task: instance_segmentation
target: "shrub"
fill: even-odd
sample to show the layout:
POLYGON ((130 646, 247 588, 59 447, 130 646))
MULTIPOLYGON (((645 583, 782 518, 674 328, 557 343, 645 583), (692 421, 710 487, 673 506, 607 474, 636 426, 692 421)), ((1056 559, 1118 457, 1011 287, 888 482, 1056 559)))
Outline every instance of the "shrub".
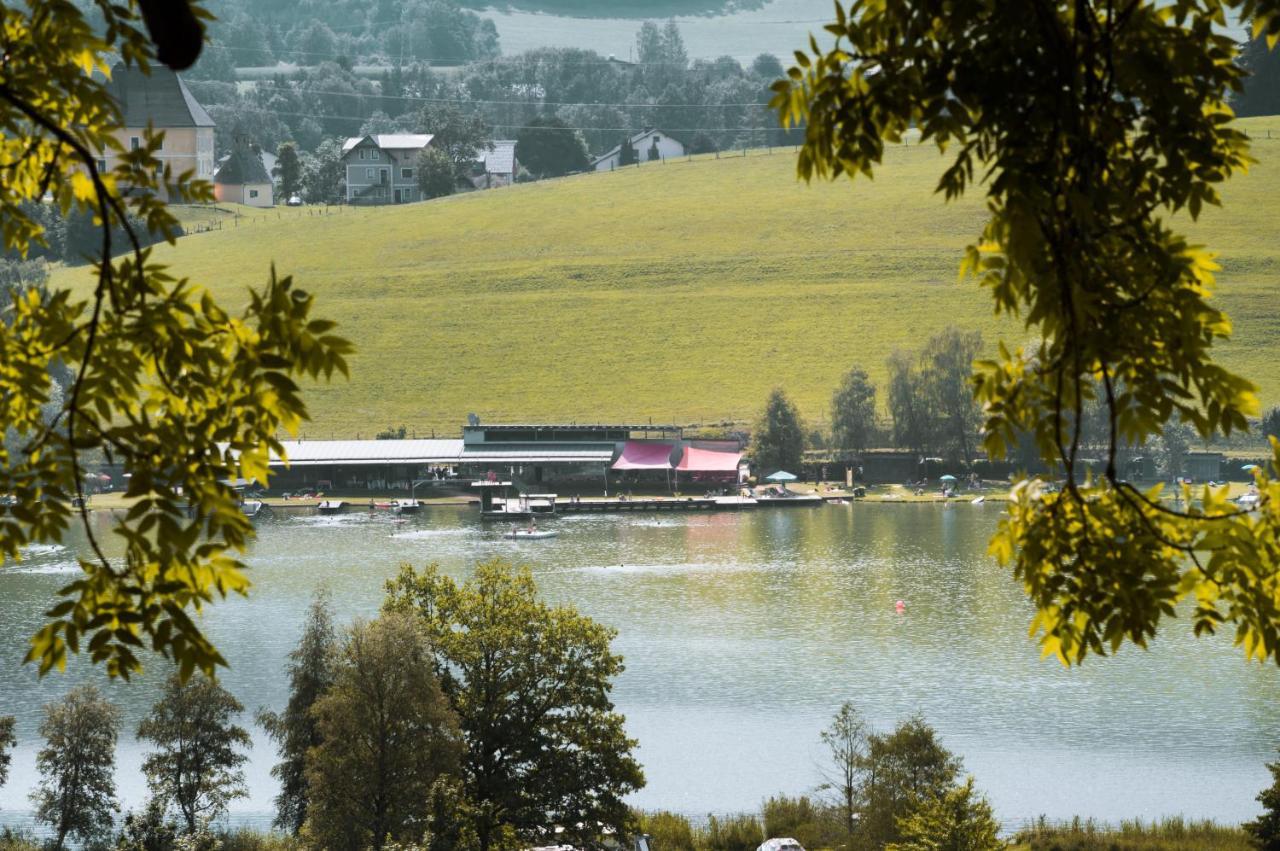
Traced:
POLYGON ((780 796, 769 799, 764 805, 763 810, 764 833, 767 838, 780 837, 794 838, 807 850, 837 845, 844 841, 838 820, 830 809, 806 796, 794 798, 780 796))
POLYGON ((707 851, 754 851, 764 839, 760 822, 752 815, 739 815, 718 819, 714 816, 710 816, 702 844, 707 851))
POLYGON ((696 851, 697 847, 693 829, 688 819, 683 816, 667 811, 658 811, 650 813, 635 811, 635 819, 639 833, 649 834, 651 851, 696 851))

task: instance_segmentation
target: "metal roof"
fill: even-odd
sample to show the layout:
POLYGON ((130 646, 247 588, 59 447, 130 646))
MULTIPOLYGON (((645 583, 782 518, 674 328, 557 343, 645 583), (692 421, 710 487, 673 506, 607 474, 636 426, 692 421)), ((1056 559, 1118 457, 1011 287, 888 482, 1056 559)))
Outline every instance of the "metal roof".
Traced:
POLYGON ((512 140, 497 140, 492 143, 493 149, 482 148, 478 155, 478 160, 484 163, 486 173, 493 174, 513 174, 515 167, 515 156, 516 142, 512 140))
MULTIPOLYGON (((282 442, 291 466, 299 466, 337 464, 356 465, 388 464, 395 463, 420 464, 428 463, 451 464, 458 462, 463 450, 463 441, 459 439, 405 439, 401 440, 295 440, 282 442)), ((271 465, 283 465, 282 461, 274 457, 271 465)))
POLYGON ((344 154, 348 152, 367 139, 372 141, 378 148, 385 150, 415 150, 427 147, 434 138, 433 134, 373 134, 362 137, 350 137, 344 142, 343 149, 344 154))
POLYGON ((503 449, 491 446, 473 446, 460 454, 459 463, 480 463, 499 464, 553 462, 562 463, 596 463, 607 464, 612 460, 614 452, 611 447, 598 449, 586 447, 561 449, 524 447, 517 449, 503 449))

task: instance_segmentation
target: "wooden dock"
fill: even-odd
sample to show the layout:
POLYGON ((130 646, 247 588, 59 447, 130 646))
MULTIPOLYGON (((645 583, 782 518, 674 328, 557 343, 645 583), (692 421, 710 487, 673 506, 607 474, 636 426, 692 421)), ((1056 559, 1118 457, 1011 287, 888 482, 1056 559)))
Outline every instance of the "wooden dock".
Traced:
POLYGON ((725 507, 718 505, 714 498, 696 498, 666 499, 653 498, 597 499, 581 501, 557 500, 555 508, 557 514, 571 514, 617 512, 701 511, 730 510, 725 507))

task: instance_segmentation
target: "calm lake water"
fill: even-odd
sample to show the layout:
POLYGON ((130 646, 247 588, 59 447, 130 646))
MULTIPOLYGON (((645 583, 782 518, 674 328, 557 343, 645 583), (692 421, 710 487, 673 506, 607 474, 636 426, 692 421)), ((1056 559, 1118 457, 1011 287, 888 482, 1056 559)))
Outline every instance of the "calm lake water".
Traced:
MULTIPOLYGON (((462 577, 476 560, 500 555, 532 564, 546 598, 573 604, 619 631, 615 646, 627 659, 614 696, 634 738, 649 781, 633 803, 698 815, 755 809, 769 794, 811 792, 818 782, 819 733, 843 699, 853 700, 874 725, 884 728, 913 713, 921 713, 963 759, 1007 825, 1035 817, 1065 818, 1078 814, 1113 820, 1176 814, 1236 821, 1252 817, 1280 736, 1280 679, 1275 668, 1247 663, 1227 639, 1194 640, 1185 620, 1171 624, 1149 653, 1133 649, 1070 672, 1040 655, 1026 633, 1030 608, 1012 579, 984 554, 999 506, 865 505, 675 517, 597 516, 555 520, 559 539, 512 543, 480 524, 472 508, 439 508, 402 526, 368 515, 284 517, 263 523, 251 555, 255 593, 217 606, 207 615, 207 628, 232 664, 223 681, 249 709, 283 706, 287 696, 283 668, 315 586, 328 583, 342 620, 377 612, 385 579, 403 562, 439 564, 462 577), (896 599, 908 602, 904 615, 894 612, 896 599)), ((20 663, 26 641, 56 589, 76 573, 71 550, 48 550, 0 571, 0 714, 17 714, 20 741, 9 783, 0 793, 0 821, 26 821, 41 705, 86 676, 102 680, 82 664, 41 681, 20 663)), ((128 807, 142 801, 141 750, 130 734, 155 698, 164 671, 158 665, 134 683, 104 685, 128 719, 119 754, 119 789, 128 807)), ((233 805, 237 821, 267 821, 275 788, 269 772, 276 754, 255 726, 248 798, 233 805)))

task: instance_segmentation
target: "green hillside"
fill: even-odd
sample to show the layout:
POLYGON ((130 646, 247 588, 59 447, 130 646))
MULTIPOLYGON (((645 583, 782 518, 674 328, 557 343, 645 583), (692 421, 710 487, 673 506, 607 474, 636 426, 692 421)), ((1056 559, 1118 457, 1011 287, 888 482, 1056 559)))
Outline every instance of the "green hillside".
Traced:
MULTIPOLYGON (((158 255, 230 304, 265 278, 271 261, 320 296, 321 314, 335 318, 359 347, 351 381, 308 391, 314 418, 311 437, 368 435, 390 423, 453 434, 469 411, 497 420, 672 420, 684 423, 750 419, 774 385, 785 386, 809 418, 825 420, 829 396, 842 370, 857 362, 881 380, 885 356, 896 347, 913 347, 948 323, 981 329, 988 340, 1022 338, 1019 326, 996 327, 988 296, 971 282, 957 284, 959 251, 979 230, 983 213, 978 198, 947 206, 932 192, 940 162, 930 148, 893 148, 877 180, 807 186, 795 181, 792 152, 663 164, 491 191, 409 206, 348 210, 325 216, 306 209, 271 211, 186 238, 158 255)), ((1194 235, 1221 253, 1220 300, 1235 320, 1236 338, 1222 352, 1222 361, 1259 382, 1267 402, 1280 403, 1280 118, 1242 122, 1257 139, 1258 166, 1226 189, 1226 209, 1207 212, 1194 235)), ((59 272, 82 281, 85 271, 59 272)))

